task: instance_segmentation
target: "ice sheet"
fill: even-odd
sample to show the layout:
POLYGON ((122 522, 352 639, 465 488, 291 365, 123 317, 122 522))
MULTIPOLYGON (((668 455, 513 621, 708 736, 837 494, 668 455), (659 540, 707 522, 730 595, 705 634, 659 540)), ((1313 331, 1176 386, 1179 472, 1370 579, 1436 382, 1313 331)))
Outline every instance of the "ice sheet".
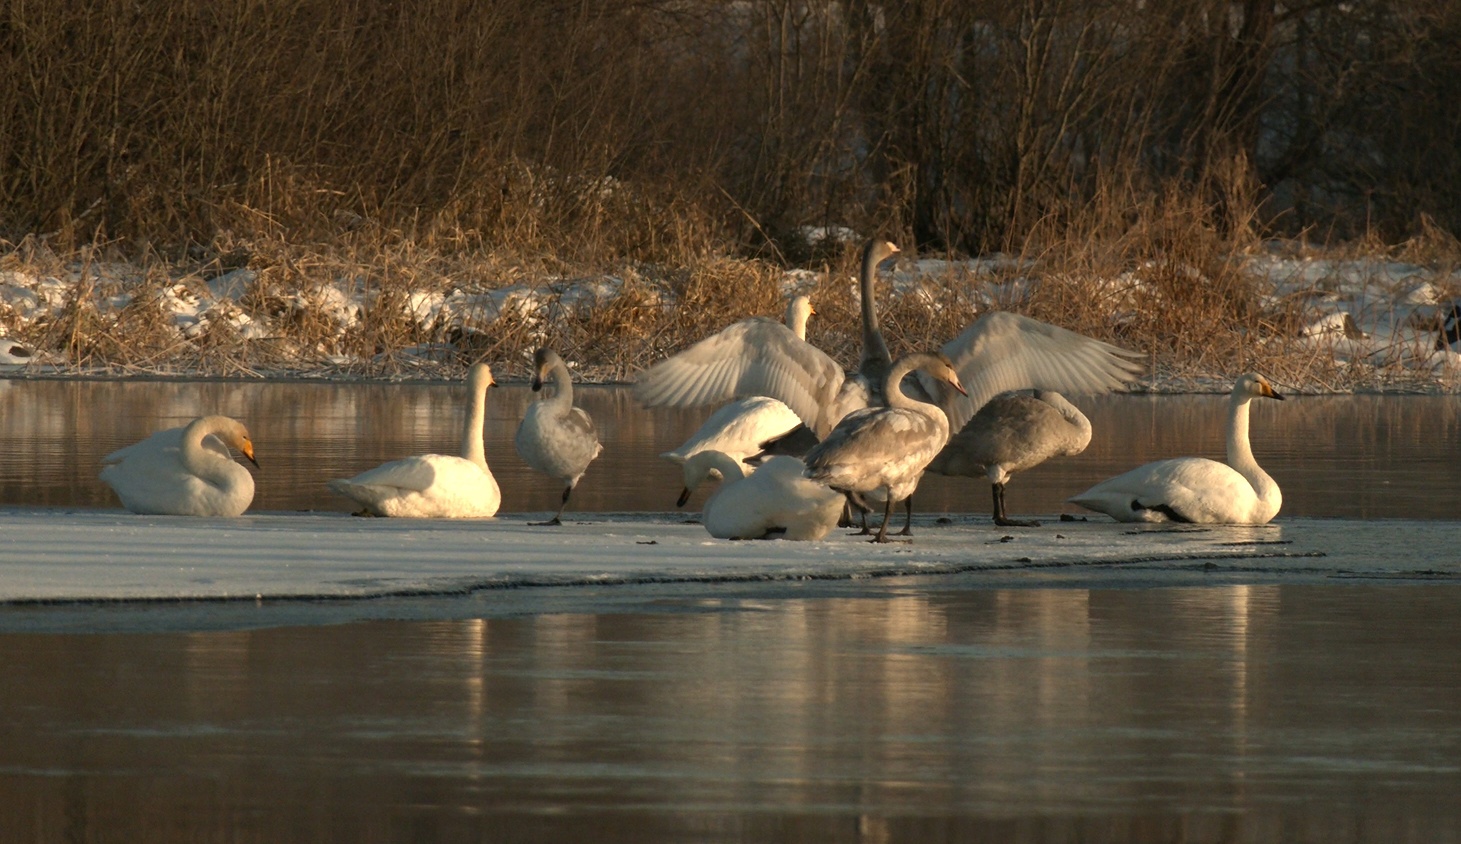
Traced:
POLYGON ((221 520, 140 516, 120 511, 0 508, 0 603, 19 604, 148 601, 266 601, 467 595, 482 590, 537 586, 843 580, 901 575, 1081 571, 1094 578, 1119 568, 1112 580, 1129 579, 1131 570, 1140 569, 1145 583, 1197 584, 1235 575, 1261 579, 1367 578, 1461 582, 1461 522, 1292 519, 1257 528, 1123 525, 1100 519, 1083 522, 1048 521, 1042 528, 998 529, 977 516, 916 523, 914 541, 877 546, 839 531, 821 543, 717 541, 677 514, 599 514, 571 519, 561 528, 531 526, 525 514, 480 521, 364 519, 332 514, 260 514, 221 520))

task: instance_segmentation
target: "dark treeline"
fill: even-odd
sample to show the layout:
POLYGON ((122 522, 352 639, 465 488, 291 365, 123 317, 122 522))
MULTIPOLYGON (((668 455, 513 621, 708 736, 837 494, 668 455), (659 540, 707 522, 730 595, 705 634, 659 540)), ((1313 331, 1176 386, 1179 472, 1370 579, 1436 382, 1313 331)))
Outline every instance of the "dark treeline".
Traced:
POLYGON ((1182 198, 1221 237, 1252 233, 1402 239, 1424 225, 1461 232, 1461 3, 1444 0, 928 0, 890 3, 765 0, 94 0, 8 0, 0 19, 0 238, 42 234, 62 248, 101 238, 164 250, 211 242, 224 230, 315 241, 360 228, 442 245, 555 255, 566 261, 671 260, 722 249, 806 259, 800 226, 830 224, 889 231, 926 247, 970 253, 1031 248, 1032 239, 1118 234, 1146 209, 1182 198))

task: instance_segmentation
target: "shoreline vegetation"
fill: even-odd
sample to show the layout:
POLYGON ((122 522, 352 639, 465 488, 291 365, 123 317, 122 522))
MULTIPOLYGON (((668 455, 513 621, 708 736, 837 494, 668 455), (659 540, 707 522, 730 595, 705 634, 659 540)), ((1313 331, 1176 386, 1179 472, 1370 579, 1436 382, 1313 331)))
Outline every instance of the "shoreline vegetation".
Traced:
POLYGON ((907 253, 879 282, 879 311, 893 352, 941 346, 984 310, 1011 309, 1143 353, 1149 373, 1134 389, 1225 391, 1238 373, 1257 369, 1291 392, 1461 390, 1461 362, 1435 338, 1461 293, 1461 115, 1445 105, 1461 98, 1461 7, 1424 0, 1240 0, 1170 4, 1046 0, 913 3, 897 11, 861 2, 630 0, 385 5, 327 0, 260 5, 244 0, 182 0, 147 10, 122 0, 73 5, 19 0, 0 13, 0 70, 15 83, 0 90, 0 332, 19 357, 0 349, 0 376, 413 378, 458 380, 471 362, 487 359, 505 380, 526 378, 532 348, 557 348, 585 381, 617 381, 746 315, 779 316, 789 295, 807 293, 817 308, 807 338, 849 366, 857 355, 856 249, 862 237, 884 235, 907 253))

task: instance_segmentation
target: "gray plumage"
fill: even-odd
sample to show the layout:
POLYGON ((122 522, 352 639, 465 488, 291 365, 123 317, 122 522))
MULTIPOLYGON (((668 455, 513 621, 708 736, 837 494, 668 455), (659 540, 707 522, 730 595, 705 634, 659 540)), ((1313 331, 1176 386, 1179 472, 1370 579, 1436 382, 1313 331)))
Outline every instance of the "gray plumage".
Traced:
POLYGON ((884 520, 874 541, 884 542, 893 504, 912 495, 927 463, 944 447, 949 435, 948 417, 937 406, 907 397, 900 387, 904 375, 918 369, 962 392, 962 385, 950 361, 940 353, 918 353, 901 358, 889 369, 883 386, 889 406, 863 409, 846 415, 820 443, 806 453, 806 476, 847 495, 850 501, 865 510, 864 494, 880 490, 885 498, 884 520))
POLYGON ((518 453, 529 466, 566 484, 558 512, 546 525, 558 525, 573 490, 591 463, 602 451, 592 419, 585 411, 572 405, 572 379, 565 363, 557 353, 546 347, 535 351, 532 390, 539 391, 551 378, 552 394, 529 406, 515 436, 515 446, 518 453))
POLYGON ((1013 475, 1033 467, 1053 457, 1080 454, 1090 442, 1091 423, 1079 410, 1056 392, 1036 390, 1032 394, 1014 393, 997 396, 983 406, 928 465, 927 471, 948 476, 987 477, 992 485, 994 523, 1003 526, 1038 526, 1038 522, 1009 519, 1005 509, 1005 487, 1013 475))

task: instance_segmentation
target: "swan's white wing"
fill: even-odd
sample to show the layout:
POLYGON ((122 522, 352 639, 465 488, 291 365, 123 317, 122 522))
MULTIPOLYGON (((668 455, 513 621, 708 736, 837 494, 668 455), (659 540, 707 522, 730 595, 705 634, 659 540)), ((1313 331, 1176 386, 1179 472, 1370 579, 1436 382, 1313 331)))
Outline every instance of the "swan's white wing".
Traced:
POLYGON ((636 382, 633 393, 644 406, 695 407, 760 394, 780 400, 816 431, 830 428, 824 413, 843 382, 843 371, 828 355, 800 338, 779 322, 762 318, 751 318, 734 324, 642 372, 636 382))
POLYGON ((361 473, 349 479, 347 483, 358 486, 386 487, 406 491, 424 492, 437 483, 439 465, 463 459, 441 455, 418 455, 391 461, 361 473))
MULTIPOLYGON (((1135 378, 1141 370, 1138 354, 1053 325, 1012 313, 994 312, 981 317, 941 349, 953 362, 968 396, 953 395, 940 403, 948 413, 951 429, 958 432, 980 407, 995 396, 1011 390, 1038 388, 1069 394, 1105 393, 1135 378)), ((919 378, 933 395, 939 395, 929 381, 919 378)))

